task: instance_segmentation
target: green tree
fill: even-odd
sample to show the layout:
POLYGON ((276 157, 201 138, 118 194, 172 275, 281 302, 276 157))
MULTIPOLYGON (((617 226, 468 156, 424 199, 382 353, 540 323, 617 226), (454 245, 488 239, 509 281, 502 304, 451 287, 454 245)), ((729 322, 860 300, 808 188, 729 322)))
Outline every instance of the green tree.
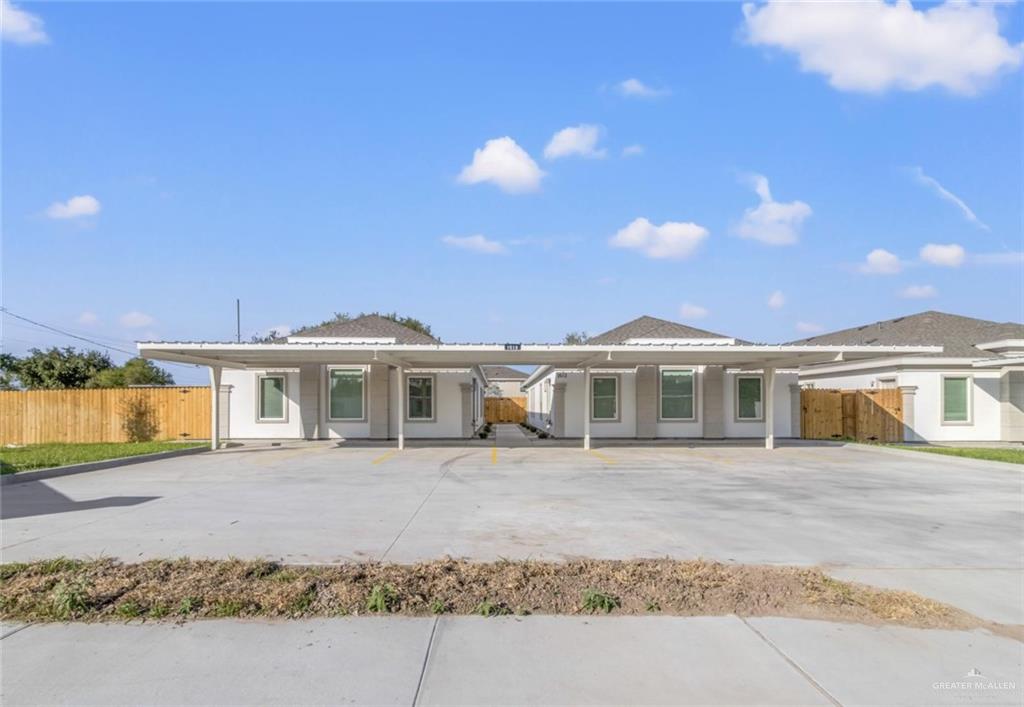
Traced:
POLYGON ((587 343, 589 336, 585 331, 573 331, 566 334, 563 340, 563 344, 570 345, 581 345, 587 343))
POLYGON ((91 388, 112 388, 142 385, 173 385, 174 381, 171 374, 158 367, 150 361, 139 357, 134 357, 121 366, 111 368, 98 372, 85 386, 91 388))
POLYGON ((45 351, 35 348, 31 349, 28 355, 20 358, 7 354, 0 358, 0 379, 13 388, 16 381, 19 388, 34 389, 84 388, 99 372, 115 367, 107 354, 96 351, 79 352, 72 347, 59 348, 53 347, 45 351))

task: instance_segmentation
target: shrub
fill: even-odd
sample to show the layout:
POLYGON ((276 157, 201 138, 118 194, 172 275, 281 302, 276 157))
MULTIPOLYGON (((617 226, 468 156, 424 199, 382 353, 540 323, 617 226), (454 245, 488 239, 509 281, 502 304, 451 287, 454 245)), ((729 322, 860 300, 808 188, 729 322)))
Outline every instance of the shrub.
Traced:
POLYGON ((52 616, 59 620, 69 620, 84 613, 88 607, 88 584, 82 577, 69 582, 61 581, 55 586, 50 595, 52 616))
POLYGON ((441 599, 434 599, 430 605, 430 609, 431 613, 436 614, 442 614, 448 612, 448 607, 445 601, 441 599))
POLYGON ((397 602, 398 597, 394 587, 389 584, 382 585, 374 585, 366 601, 366 607, 368 611, 378 613, 388 613, 393 610, 397 602))
POLYGON ((582 609, 591 613, 603 612, 604 613, 609 613, 614 609, 620 607, 620 602, 618 598, 609 594, 593 589, 586 589, 583 593, 582 609))
POLYGON ((150 404, 144 399, 140 397, 134 397, 125 400, 122 404, 122 428, 130 442, 141 442, 152 441, 159 430, 155 414, 150 404))

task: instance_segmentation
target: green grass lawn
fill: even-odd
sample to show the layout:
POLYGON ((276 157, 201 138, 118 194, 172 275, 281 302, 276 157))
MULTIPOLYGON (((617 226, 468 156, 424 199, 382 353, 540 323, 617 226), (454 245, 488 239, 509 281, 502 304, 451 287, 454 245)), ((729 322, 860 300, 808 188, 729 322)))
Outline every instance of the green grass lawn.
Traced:
POLYGON ((187 448, 206 446, 206 442, 169 442, 110 443, 97 443, 81 444, 61 443, 37 444, 11 448, 0 447, 0 473, 5 474, 37 469, 141 455, 187 448))
POLYGON ((943 447, 935 446, 922 447, 914 446, 903 446, 900 448, 930 453, 964 457, 976 459, 1006 462, 1020 464, 1024 464, 1024 449, 1012 448, 943 447))

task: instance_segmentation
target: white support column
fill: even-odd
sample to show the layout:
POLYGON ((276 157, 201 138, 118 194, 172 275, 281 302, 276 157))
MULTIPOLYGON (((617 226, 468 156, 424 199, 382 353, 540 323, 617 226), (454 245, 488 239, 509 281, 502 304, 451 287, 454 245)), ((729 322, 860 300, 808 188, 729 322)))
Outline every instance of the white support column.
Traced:
POLYGON ((397 431, 398 449, 403 450, 405 446, 404 430, 406 413, 405 408, 406 395, 407 395, 405 379, 405 369, 399 366, 397 370, 398 384, 398 427, 397 431))
POLYGON ((222 367, 218 366, 209 366, 211 394, 211 450, 218 450, 220 439, 219 419, 220 405, 220 391, 222 372, 222 367))
POLYGON ((765 366, 764 371, 765 402, 763 402, 765 414, 764 413, 765 427, 765 448, 771 450, 775 448, 774 419, 774 399, 775 377, 775 369, 765 366))
POLYGON ((583 439, 583 449, 588 451, 591 447, 591 368, 584 368, 583 415, 583 428, 584 432, 583 439))

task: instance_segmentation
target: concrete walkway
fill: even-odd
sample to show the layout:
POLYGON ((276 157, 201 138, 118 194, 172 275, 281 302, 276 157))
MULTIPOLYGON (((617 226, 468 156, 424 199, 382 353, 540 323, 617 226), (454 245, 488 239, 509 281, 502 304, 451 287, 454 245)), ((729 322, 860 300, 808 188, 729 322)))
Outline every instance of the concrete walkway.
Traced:
POLYGON ((495 436, 495 445, 501 447, 509 448, 524 447, 529 447, 537 439, 532 436, 528 436, 520 426, 516 424, 507 424, 503 423, 496 425, 495 436))
POLYGON ((0 644, 3 705, 50 704, 724 704, 917 705, 1021 703, 1021 643, 982 631, 956 632, 856 625, 776 618, 748 619, 733 617, 532 617, 354 618, 282 622, 202 621, 185 624, 55 624, 31 626, 5 636, 0 644))

